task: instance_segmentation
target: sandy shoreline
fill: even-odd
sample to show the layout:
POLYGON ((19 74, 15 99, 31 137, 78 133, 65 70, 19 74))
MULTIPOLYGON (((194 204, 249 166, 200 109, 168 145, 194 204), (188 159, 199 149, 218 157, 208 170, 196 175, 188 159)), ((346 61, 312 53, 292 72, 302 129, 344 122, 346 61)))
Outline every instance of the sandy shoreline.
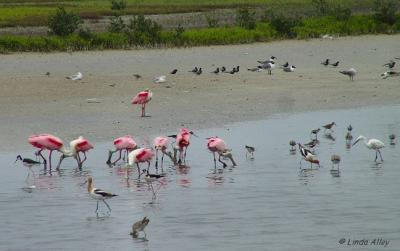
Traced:
POLYGON ((125 134, 136 136, 173 132, 183 125, 193 129, 220 126, 227 123, 249 120, 264 119, 273 114, 356 107, 375 105, 398 104, 400 96, 399 78, 382 80, 379 75, 385 70, 381 65, 390 59, 399 56, 400 35, 348 37, 330 41, 282 41, 245 45, 204 47, 181 49, 81 52, 71 54, 65 53, 38 54, 32 53, 1 55, 0 66, 0 142, 13 142, 1 144, 0 150, 13 150, 30 147, 26 142, 28 135, 35 133, 53 133, 68 141, 81 134, 94 141, 108 141, 125 134), (245 69, 256 65, 256 60, 267 58, 275 54, 280 64, 288 61, 297 66, 297 72, 286 73, 276 69, 271 77, 264 73, 253 73, 245 69), (143 88, 150 88, 155 96, 147 108, 151 118, 140 118, 139 107, 131 106, 130 99, 143 88), (229 67, 240 65, 242 70, 236 75, 224 74, 216 76, 208 72, 221 65, 229 67), (356 81, 351 82, 337 71, 353 67, 359 71, 356 81), (79 70, 84 74, 84 80, 75 83, 64 77, 79 70), (342 61, 337 69, 320 65, 325 58, 342 61), (167 74, 168 84, 152 84, 152 77, 167 74), (203 67, 205 73, 199 76, 188 73, 195 66, 203 67), (97 98, 102 103, 86 103, 89 98, 97 98), (180 69, 176 76, 167 73, 174 68, 180 69), (132 77, 137 72, 144 77, 138 81, 132 77), (50 78, 46 76, 45 72, 51 72, 50 78))

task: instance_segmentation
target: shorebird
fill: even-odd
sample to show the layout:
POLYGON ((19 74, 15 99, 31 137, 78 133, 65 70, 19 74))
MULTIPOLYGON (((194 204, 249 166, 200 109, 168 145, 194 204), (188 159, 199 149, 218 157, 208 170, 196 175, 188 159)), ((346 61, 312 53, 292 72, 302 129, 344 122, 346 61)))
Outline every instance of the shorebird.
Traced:
POLYGON ((154 155, 154 154, 151 149, 147 148, 139 148, 132 151, 128 154, 128 166, 133 167, 134 164, 136 164, 138 170, 138 174, 140 177, 141 173, 140 170, 139 163, 147 162, 148 164, 147 170, 149 170, 150 166, 150 162, 154 155))
POLYGON ((67 77, 65 78, 70 79, 74 81, 79 80, 80 80, 84 77, 83 76, 81 72, 78 72, 75 74, 67 77))
POLYGON ((254 157, 255 147, 250 146, 246 145, 245 144, 245 149, 247 150, 246 154, 246 158, 248 158, 248 154, 250 154, 250 158, 253 159, 254 159, 254 157))
POLYGON ((64 158, 70 157, 74 157, 78 163, 78 167, 81 168, 83 163, 87 160, 86 152, 93 148, 93 145, 86 139, 81 136, 76 139, 71 141, 70 144, 70 148, 67 150, 64 145, 59 151, 62 152, 59 162, 57 166, 58 171, 64 158), (84 159, 82 161, 79 154, 81 151, 84 155, 84 159))
POLYGON ((131 103, 134 104, 140 104, 141 106, 141 117, 146 117, 145 112, 145 107, 147 103, 151 100, 153 95, 151 91, 148 89, 144 90, 146 91, 139 92, 136 96, 132 98, 131 103))
POLYGON ((218 67, 217 66, 216 70, 212 71, 212 73, 217 74, 220 72, 220 68, 218 67))
POLYGON ((156 77, 153 79, 153 82, 159 84, 167 82, 166 77, 167 76, 164 75, 156 77))
POLYGON ((176 69, 175 69, 171 71, 170 74, 176 74, 178 70, 176 69))
POLYGON ((258 66, 253 68, 249 68, 246 70, 254 72, 259 72, 263 70, 261 66, 258 66))
POLYGON ((339 155, 333 154, 335 155, 331 155, 332 168, 334 168, 334 165, 337 165, 338 170, 339 168, 339 164, 341 160, 341 157, 339 155))
POLYGON ((392 71, 387 71, 381 74, 382 79, 386 79, 390 77, 393 77, 400 76, 400 72, 392 71))
POLYGON ((46 72, 45 76, 46 74, 47 78, 48 76, 49 78, 51 73, 50 72, 46 72))
MULTIPOLYGON (((320 166, 320 162, 319 161, 316 157, 316 155, 312 154, 311 151, 305 148, 299 143, 298 142, 299 150, 300 152, 303 157, 303 159, 309 162, 310 162, 312 169, 312 164, 318 164, 316 165, 320 166)), ((301 165, 301 160, 300 163, 301 165)))
POLYGON ((375 161, 375 163, 378 157, 378 152, 379 154, 382 162, 383 160, 380 150, 381 149, 384 147, 384 143, 381 141, 377 139, 371 139, 367 141, 366 137, 365 137, 362 135, 360 135, 353 144, 353 146, 357 144, 359 141, 363 140, 364 143, 367 148, 370 149, 375 150, 376 154, 375 161))
POLYGON ((296 150, 295 145, 296 147, 296 142, 293 140, 291 140, 290 139, 289 144, 291 147, 290 151, 295 151, 296 150))
POLYGON ((264 64, 261 66, 262 68, 267 70, 268 71, 268 75, 271 75, 272 73, 272 69, 275 68, 275 64, 274 62, 270 62, 265 64, 264 64))
POLYGON ((327 66, 329 65, 330 60, 328 59, 324 60, 326 61, 321 62, 322 65, 327 66))
POLYGON ((163 174, 150 174, 148 170, 143 170, 143 173, 146 173, 144 178, 145 180, 151 188, 153 195, 153 199, 156 199, 156 194, 152 184, 153 182, 157 181, 161 183, 163 183, 159 180, 165 177, 165 175, 163 174))
POLYGON ((395 134, 391 134, 389 135, 390 145, 395 145, 395 141, 396 135, 395 134))
POLYGON ((148 224, 150 220, 146 217, 145 216, 142 220, 138 221, 132 225, 132 232, 129 234, 134 238, 138 238, 139 234, 139 232, 143 232, 145 235, 144 239, 145 238, 146 240, 146 234, 144 230, 145 228, 148 224))
POLYGON ((19 154, 16 158, 15 164, 18 160, 21 160, 24 166, 29 167, 29 168, 35 165, 37 165, 42 164, 38 161, 37 161, 27 158, 22 158, 21 154, 20 156, 19 154))
POLYGON ((190 71, 188 72, 196 73, 198 70, 198 68, 196 67, 190 71))
POLYGON ((88 181, 88 185, 87 189, 89 193, 89 194, 93 199, 97 200, 97 204, 95 212, 98 217, 99 201, 102 201, 107 207, 109 211, 107 212, 110 213, 111 213, 111 209, 107 202, 105 200, 113 197, 118 196, 118 195, 110 193, 100 189, 94 187, 93 185, 93 181, 91 176, 88 176, 87 183, 88 181))
POLYGON ((391 60, 390 62, 383 65, 384 66, 388 67, 390 69, 394 68, 394 67, 396 63, 395 61, 391 60))
POLYGON ((347 70, 339 71, 339 72, 345 75, 349 76, 350 80, 352 80, 353 82, 354 77, 357 73, 357 71, 353 68, 351 68, 347 70))
POLYGON ((353 137, 350 131, 348 131, 345 136, 345 138, 347 141, 351 141, 353 138, 353 137))
POLYGON ((216 169, 216 160, 215 153, 218 153, 219 156, 218 161, 223 164, 224 169, 227 165, 226 163, 221 160, 221 156, 227 157, 230 158, 231 161, 233 166, 236 166, 236 164, 232 156, 231 151, 226 146, 225 142, 221 139, 217 137, 209 137, 211 138, 207 138, 207 147, 213 154, 215 167, 216 169))
POLYGON ((158 151, 160 151, 162 152, 161 163, 161 168, 163 164, 164 155, 166 154, 166 150, 168 146, 168 139, 167 137, 163 137, 159 136, 154 139, 154 143, 153 144, 156 151, 156 161, 155 166, 157 170, 158 166, 158 151))
POLYGON ((327 132, 325 131, 330 130, 332 132, 334 131, 332 129, 335 124, 336 126, 335 122, 333 122, 322 126, 324 128, 324 132, 327 132))
POLYGON ((347 127, 347 129, 350 133, 351 132, 353 128, 351 124, 347 127))
POLYGON ((257 61, 258 63, 263 64, 271 63, 275 63, 276 56, 275 58, 275 56, 271 56, 269 59, 262 61, 257 61))
POLYGON ((287 62, 284 64, 280 66, 283 68, 285 68, 289 66, 289 63, 287 62))
POLYGON ((202 74, 202 68, 199 68, 197 72, 195 73, 198 75, 202 74))
POLYGON ((339 65, 339 61, 334 62, 336 63, 331 64, 331 66, 337 67, 339 65))
POLYGON ((141 75, 137 74, 133 74, 133 75, 135 78, 135 80, 141 79, 143 77, 141 75))
POLYGON ((115 149, 113 150, 109 150, 109 155, 107 160, 106 163, 110 165, 110 164, 114 165, 120 160, 122 155, 122 151, 125 150, 127 153, 137 148, 137 144, 136 143, 130 135, 126 135, 115 139, 113 142, 115 149), (119 152, 119 157, 113 162, 111 162, 112 155, 116 152, 119 152))
POLYGON ((226 71, 226 67, 224 66, 221 67, 221 72, 225 72, 226 71))
POLYGON ((306 146, 311 149, 315 147, 318 143, 318 140, 314 139, 309 142, 304 144, 304 146, 306 146))
POLYGON ((288 67, 284 67, 283 70, 285 72, 294 72, 296 68, 296 66, 292 65, 288 67))
POLYGON ((310 134, 310 136, 313 135, 315 135, 315 138, 313 139, 317 140, 318 137, 317 136, 320 130, 320 128, 316 128, 318 129, 313 129, 310 134))
POLYGON ((48 156, 49 167, 51 170, 51 159, 52 153, 54 150, 59 151, 62 149, 64 144, 62 140, 55 136, 50 134, 41 134, 37 135, 33 135, 29 136, 28 141, 30 144, 39 149, 35 154, 36 155, 41 157, 44 165, 46 169, 47 159, 42 155, 42 151, 45 150, 49 150, 49 158, 48 156))
POLYGON ((234 70, 236 73, 239 72, 240 68, 239 70, 240 66, 236 66, 236 68, 234 68, 234 70))

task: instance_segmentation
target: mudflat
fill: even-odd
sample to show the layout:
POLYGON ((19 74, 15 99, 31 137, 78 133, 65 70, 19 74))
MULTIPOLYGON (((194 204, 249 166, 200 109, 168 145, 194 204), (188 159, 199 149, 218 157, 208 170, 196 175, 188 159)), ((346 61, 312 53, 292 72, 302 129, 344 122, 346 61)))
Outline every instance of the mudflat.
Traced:
POLYGON ((400 35, 346 37, 330 40, 295 40, 253 44, 170 49, 78 52, 41 54, 37 53, 0 55, 0 141, 4 142, 0 147, 3 151, 28 148, 27 138, 30 134, 47 133, 54 134, 67 141, 81 135, 93 141, 111 141, 115 138, 127 134, 137 137, 157 134, 164 135, 176 131, 183 126, 193 129, 222 126, 227 123, 240 121, 264 119, 273 114, 393 104, 398 104, 400 99, 400 78, 381 79, 380 74, 387 70, 382 65, 395 57, 400 57, 400 35), (287 61, 298 68, 292 73, 283 72, 278 66, 269 76, 266 72, 251 72, 246 70, 257 65, 257 60, 265 60, 273 55, 277 58, 277 65, 283 64, 287 61), (130 100, 138 92, 148 88, 153 91, 153 98, 145 110, 152 117, 140 118, 140 107, 131 105, 130 100), (234 74, 221 73, 217 75, 209 72, 224 65, 229 70, 238 65, 241 72, 234 74), (358 71, 354 81, 338 72, 352 67, 358 71), (75 81, 64 78, 79 71, 83 73, 83 80, 75 81), (326 58, 340 62, 338 67, 320 65, 326 58), (153 77, 167 75, 167 83, 157 84, 152 82, 153 77), (198 75, 188 72, 196 66, 202 68, 204 74, 198 75), (179 70, 174 76, 168 73, 175 68, 179 70), (133 74, 139 74, 143 77, 137 80, 133 74))

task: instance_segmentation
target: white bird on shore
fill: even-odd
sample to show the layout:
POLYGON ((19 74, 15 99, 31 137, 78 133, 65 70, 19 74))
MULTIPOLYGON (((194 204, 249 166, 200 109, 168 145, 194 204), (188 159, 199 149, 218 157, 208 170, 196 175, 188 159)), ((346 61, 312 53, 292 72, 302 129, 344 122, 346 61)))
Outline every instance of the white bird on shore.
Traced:
POLYGON ((272 73, 272 69, 275 68, 275 64, 274 62, 270 62, 265 64, 264 64, 261 66, 262 68, 267 70, 268 71, 268 75, 271 75, 272 73))
POLYGON ((353 80, 354 76, 358 73, 357 72, 354 68, 351 68, 347 70, 339 71, 339 72, 345 75, 349 76, 350 80, 354 81, 353 80))
POLYGON ((375 161, 375 163, 378 157, 378 152, 379 154, 382 162, 383 160, 382 156, 380 150, 380 149, 384 147, 384 143, 381 141, 377 139, 371 139, 367 141, 366 137, 362 135, 360 135, 353 144, 353 146, 359 142, 359 141, 363 140, 365 145, 369 149, 375 150, 376 154, 375 161))
POLYGON ((287 67, 283 67, 283 71, 286 72, 294 72, 296 68, 296 66, 292 65, 291 65, 287 67))
POLYGON ((167 80, 166 81, 166 76, 164 75, 156 77, 153 79, 154 84, 155 83, 159 83, 157 84, 161 83, 165 83, 167 80))
POLYGON ((276 56, 275 58, 275 56, 271 56, 270 58, 264 61, 257 61, 258 63, 263 64, 272 63, 270 62, 275 63, 276 56))
POLYGON ((81 72, 78 72, 75 74, 67 77, 65 78, 70 79, 74 81, 78 80, 82 80, 83 78, 83 76, 81 72))

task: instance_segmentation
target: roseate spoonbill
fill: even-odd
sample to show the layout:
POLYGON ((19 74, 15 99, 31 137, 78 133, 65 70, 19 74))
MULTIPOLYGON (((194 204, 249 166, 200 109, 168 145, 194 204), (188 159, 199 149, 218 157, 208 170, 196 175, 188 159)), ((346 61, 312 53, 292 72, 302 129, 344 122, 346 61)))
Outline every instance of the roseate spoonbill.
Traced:
POLYGON ((98 217, 99 201, 102 201, 107 207, 109 211, 107 212, 110 213, 111 213, 111 209, 109 205, 105 200, 113 197, 118 196, 118 195, 110 193, 100 189, 93 187, 93 181, 91 176, 88 176, 87 183, 88 181, 88 185, 87 189, 89 193, 89 194, 93 199, 97 200, 97 206, 95 212, 98 217))
POLYGON ((315 129, 311 130, 310 136, 311 138, 311 135, 315 135, 315 140, 317 140, 317 136, 320 130, 320 128, 315 129))
POLYGON ((150 164, 151 159, 153 158, 154 154, 151 149, 147 148, 141 148, 131 151, 128 155, 128 166, 130 166, 132 167, 135 163, 137 166, 139 177, 141 174, 139 164, 140 163, 145 162, 149 163, 148 164, 147 170, 149 170, 150 164))
POLYGON ((148 103, 152 98, 153 94, 149 89, 145 89, 147 90, 138 93, 131 101, 132 104, 138 104, 142 105, 141 110, 141 117, 145 117, 145 109, 146 103, 148 103))
POLYGON ((176 136, 176 144, 175 149, 179 151, 179 158, 178 163, 181 164, 181 163, 186 161, 186 157, 187 149, 190 144, 190 135, 192 135, 197 136, 191 131, 190 131, 186 128, 181 128, 179 133, 176 136))
POLYGON ((160 151, 162 152, 161 163, 161 168, 163 164, 164 155, 166 154, 166 150, 168 146, 168 138, 166 137, 159 136, 154 139, 154 143, 153 144, 156 151, 156 161, 155 166, 157 170, 158 168, 158 151, 160 151))
POLYGON ((137 148, 137 144, 136 143, 130 135, 125 135, 114 140, 113 145, 114 143, 115 150, 109 150, 109 154, 108 159, 106 163, 109 164, 115 165, 121 158, 122 152, 124 150, 126 150, 127 153, 137 148), (111 163, 111 159, 113 154, 118 151, 119 151, 119 156, 115 161, 111 163))
POLYGON ((389 135, 390 145, 395 145, 395 141, 396 135, 395 134, 391 134, 389 135))
POLYGON ((333 154, 335 155, 331 155, 332 168, 334 168, 334 165, 338 165, 337 166, 339 170, 339 164, 341 160, 341 157, 339 155, 333 154))
POLYGON ((331 60, 327 59, 322 62, 321 63, 322 65, 327 66, 329 65, 330 61, 331 60))
POLYGON ((357 71, 353 68, 351 68, 347 70, 339 71, 339 72, 345 75, 349 76, 349 77, 352 82, 354 77, 357 73, 357 71))
POLYGON ((93 148, 93 145, 86 139, 81 136, 76 139, 71 141, 70 143, 70 147, 68 150, 63 146, 61 147, 59 151, 62 152, 59 162, 57 166, 58 170, 64 158, 70 157, 74 157, 77 161, 79 169, 86 160, 87 159, 86 152, 93 148), (82 161, 79 153, 82 152, 84 156, 84 158, 82 161))
POLYGON ((55 136, 50 134, 41 134, 37 135, 33 135, 29 136, 28 141, 29 143, 35 147, 41 149, 35 153, 37 155, 41 157, 43 161, 45 168, 46 168, 47 161, 41 152, 44 150, 49 150, 49 167, 51 170, 51 157, 52 153, 54 150, 61 151, 62 148, 64 144, 62 140, 55 136))
MULTIPOLYGON (((314 154, 311 153, 311 151, 305 148, 299 143, 298 144, 300 152, 303 157, 303 159, 309 162, 310 162, 312 169, 312 164, 318 164, 318 166, 320 166, 320 162, 319 161, 314 154)), ((301 164, 301 161, 300 162, 301 164)))
POLYGON ((227 165, 226 163, 221 160, 221 156, 228 157, 231 161, 233 166, 236 166, 236 164, 234 160, 233 159, 232 154, 229 153, 232 152, 228 149, 227 148, 225 142, 221 139, 217 137, 211 137, 207 139, 207 147, 213 154, 215 167, 216 169, 216 160, 215 153, 218 153, 219 156, 218 161, 223 164, 224 169, 227 165))
POLYGON ((145 228, 148 224, 150 220, 146 217, 145 216, 142 220, 138 221, 132 225, 132 232, 129 234, 134 238, 138 238, 139 234, 139 232, 143 232, 145 234, 144 239, 146 239, 146 234, 144 230, 145 228))
POLYGON ((249 153, 251 158, 251 159, 255 159, 254 158, 255 147, 250 146, 246 145, 245 146, 246 151, 247 149, 246 156, 247 159, 248 155, 249 153))
POLYGON ((289 144, 291 147, 290 151, 296 151, 295 147, 297 143, 295 142, 297 141, 291 140, 290 139, 289 144))
POLYGON ((375 161, 375 163, 378 157, 378 152, 379 154, 382 162, 383 160, 382 156, 380 150, 380 149, 384 147, 384 143, 381 141, 377 139, 373 139, 367 140, 366 136, 360 135, 353 144, 353 146, 357 144, 359 141, 363 140, 364 143, 367 148, 370 149, 375 150, 376 154, 375 161))

